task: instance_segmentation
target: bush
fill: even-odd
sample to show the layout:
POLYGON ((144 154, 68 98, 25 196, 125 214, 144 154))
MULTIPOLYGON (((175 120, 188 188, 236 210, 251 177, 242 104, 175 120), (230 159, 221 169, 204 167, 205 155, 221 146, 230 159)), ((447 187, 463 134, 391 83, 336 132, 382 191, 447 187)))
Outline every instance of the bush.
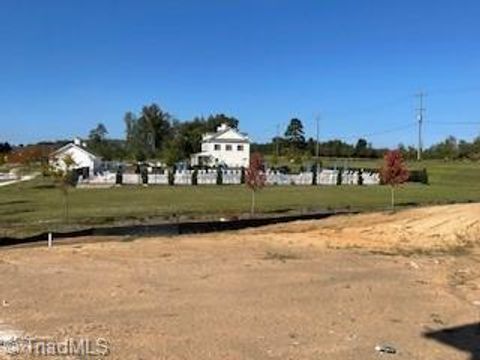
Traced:
POLYGON ((421 170, 414 170, 410 171, 410 175, 407 181, 410 182, 420 183, 427 184, 429 183, 428 174, 427 169, 425 168, 421 170))
POLYGON ((337 185, 341 185, 342 184, 342 180, 343 168, 339 168, 338 170, 337 179, 337 185))
POLYGON ((176 168, 174 165, 173 167, 169 169, 168 176, 168 181, 169 185, 174 185, 174 174, 176 170, 176 168))
POLYGON ((148 169, 145 167, 141 169, 141 175, 142 183, 144 184, 148 184, 148 169))
POLYGON ((193 170, 192 175, 192 185, 197 185, 198 183, 198 169, 194 169, 196 170, 193 170))

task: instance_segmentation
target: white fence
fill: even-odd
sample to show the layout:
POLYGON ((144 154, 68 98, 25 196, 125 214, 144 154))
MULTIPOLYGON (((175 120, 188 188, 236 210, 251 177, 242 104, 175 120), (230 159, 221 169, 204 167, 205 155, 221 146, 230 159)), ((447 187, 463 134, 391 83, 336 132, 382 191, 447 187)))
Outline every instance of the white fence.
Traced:
POLYGON ((286 174, 281 173, 276 171, 267 170, 265 174, 266 180, 266 184, 269 185, 291 185, 291 181, 289 176, 286 174))
POLYGON ((296 185, 312 185, 313 183, 313 173, 311 172, 302 172, 302 173, 291 175, 291 179, 293 184, 296 185))
POLYGON ((140 174, 123 174, 122 179, 122 184, 129 185, 138 185, 142 184, 142 179, 140 174))
POLYGON ((241 184, 242 174, 241 170, 222 170, 222 183, 228 185, 241 184))
POLYGON ((342 173, 342 185, 358 185, 359 183, 359 172, 357 171, 351 170, 347 170, 343 172, 342 173))
POLYGON ((217 183, 217 180, 218 174, 216 170, 198 170, 197 175, 197 184, 202 185, 213 185, 217 183))
MULTIPOLYGON (((342 171, 339 179, 340 171, 335 169, 323 169, 316 173, 316 184, 333 186, 338 184, 339 182, 344 185, 378 185, 380 184, 380 176, 378 172, 351 170, 346 170, 342 171), (360 178, 361 173, 362 182, 360 178)), ((267 185, 302 185, 304 186, 313 185, 314 175, 312 172, 302 172, 298 174, 285 174, 275 170, 267 170, 265 173, 267 185)), ((78 185, 115 185, 117 181, 117 173, 105 172, 85 179, 79 177, 78 185)), ((216 185, 218 180, 218 174, 217 170, 211 169, 209 170, 198 170, 196 178, 196 184, 201 185, 216 185)), ((226 170, 221 170, 222 183, 228 185, 238 185, 242 183, 242 170, 226 170)), ((173 183, 176 185, 193 185, 193 170, 178 170, 173 175, 173 183)), ((162 173, 148 173, 147 183, 150 185, 169 185, 169 173, 167 169, 162 173)), ((139 185, 143 184, 143 177, 139 174, 135 174, 127 173, 122 175, 122 184, 129 185, 139 185)), ((10 174, 0 174, 0 181, 6 181, 12 179, 17 179, 17 177, 10 174)))
POLYGON ((166 171, 162 174, 148 174, 148 184, 157 185, 168 185, 169 183, 169 173, 170 172, 166 171))
POLYGON ((269 185, 313 185, 313 173, 309 172, 304 172, 297 174, 286 174, 276 171, 267 170, 265 174, 266 176, 266 184, 269 185))
POLYGON ((0 173, 0 181, 12 181, 20 179, 20 178, 17 174, 11 173, 0 173))
POLYGON ((108 173, 101 174, 95 175, 85 179, 82 177, 79 178, 79 183, 83 184, 96 185, 115 185, 116 183, 116 175, 117 174, 108 172, 108 173))
POLYGON ((321 171, 317 173, 317 185, 337 185, 338 179, 338 174, 339 174, 338 170, 324 169, 321 170, 321 171))
POLYGON ((362 174, 363 184, 366 185, 379 185, 380 183, 380 175, 379 173, 369 172, 363 172, 362 174))
POLYGON ((174 184, 177 185, 192 185, 192 175, 193 171, 189 170, 179 170, 175 172, 174 177, 174 184))

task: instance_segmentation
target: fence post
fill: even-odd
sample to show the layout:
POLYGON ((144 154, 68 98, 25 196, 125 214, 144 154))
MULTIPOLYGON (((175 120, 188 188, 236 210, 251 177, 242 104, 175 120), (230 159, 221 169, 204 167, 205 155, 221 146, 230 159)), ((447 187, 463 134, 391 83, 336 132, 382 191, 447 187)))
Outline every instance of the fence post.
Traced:
POLYGON ((48 248, 52 248, 53 246, 53 236, 51 232, 49 232, 48 235, 48 248))

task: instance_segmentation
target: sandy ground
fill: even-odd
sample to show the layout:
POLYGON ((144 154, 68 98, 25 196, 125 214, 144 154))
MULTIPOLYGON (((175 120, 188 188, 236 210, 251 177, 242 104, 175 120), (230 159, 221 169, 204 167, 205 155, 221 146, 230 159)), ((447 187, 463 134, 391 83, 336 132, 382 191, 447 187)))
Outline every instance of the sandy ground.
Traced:
MULTIPOLYGON (((143 239, 119 238, 112 242, 64 245, 53 248, 0 249, 0 340, 15 332, 31 337, 63 341, 68 338, 106 339, 110 351, 106 359, 429 359, 478 359, 480 340, 477 323, 480 317, 480 252, 477 243, 479 236, 480 204, 471 204, 417 209, 391 214, 372 214, 336 217, 320 221, 300 222, 221 234, 143 239), (396 354, 379 354, 374 347, 380 344, 390 344, 397 350, 396 354), (447 329, 466 325, 465 330, 455 331, 447 329)), ((14 358, 29 358, 25 351, 14 358)))

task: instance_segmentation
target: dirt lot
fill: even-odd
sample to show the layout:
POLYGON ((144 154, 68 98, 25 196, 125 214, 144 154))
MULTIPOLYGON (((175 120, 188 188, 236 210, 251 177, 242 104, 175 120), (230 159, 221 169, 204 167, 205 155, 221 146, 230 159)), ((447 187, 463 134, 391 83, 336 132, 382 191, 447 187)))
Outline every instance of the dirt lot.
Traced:
MULTIPOLYGON (((0 338, 15 333, 61 341, 67 338, 107 339, 110 351, 106 359, 443 359, 478 359, 480 341, 477 323, 480 316, 480 246, 480 204, 471 204, 409 210, 395 214, 372 214, 338 217, 320 221, 309 221, 222 234, 143 239, 119 238, 112 242, 62 245, 52 249, 40 248, 2 249, 0 261, 0 338), (397 350, 396 354, 379 354, 374 347, 381 344, 389 344, 397 350), (467 326, 457 331, 450 328, 467 326)), ((16 358, 28 358, 24 353, 16 358)))

